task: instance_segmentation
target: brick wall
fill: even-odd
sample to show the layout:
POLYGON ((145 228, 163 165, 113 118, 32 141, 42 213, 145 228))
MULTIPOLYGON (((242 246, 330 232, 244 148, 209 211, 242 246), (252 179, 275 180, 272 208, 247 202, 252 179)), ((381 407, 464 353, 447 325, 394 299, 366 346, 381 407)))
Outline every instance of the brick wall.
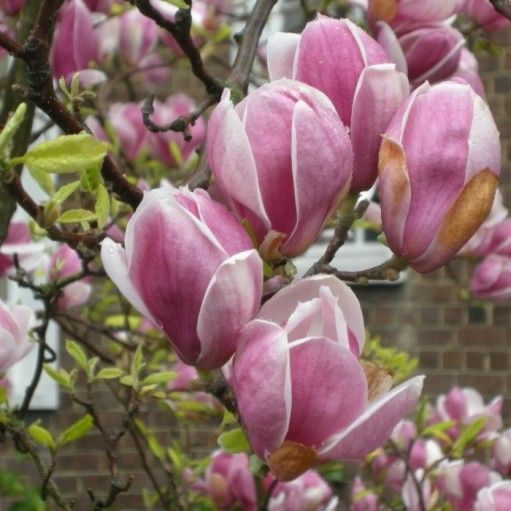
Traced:
MULTIPOLYGON (((489 398, 499 393, 505 396, 505 415, 511 420, 511 379, 509 373, 511 350, 511 305, 469 302, 458 299, 458 291, 447 271, 443 269, 423 276, 410 272, 406 283, 399 286, 358 288, 356 291, 363 305, 367 325, 372 333, 381 335, 384 344, 398 346, 419 357, 420 363, 419 371, 427 374, 425 391, 432 395, 446 391, 454 384, 475 386, 489 398)), ((90 510, 90 504, 85 492, 89 487, 99 495, 105 495, 109 487, 109 473, 101 436, 94 432, 84 439, 70 445, 58 459, 56 480, 64 494, 76 500, 75 511, 90 510)), ((507 47, 497 55, 482 55, 480 62, 489 102, 501 131, 504 161, 502 181, 506 204, 511 207, 511 189, 509 185, 511 170, 511 95, 507 93, 511 86, 511 30, 494 36, 495 42, 507 47)), ((119 497, 116 508, 125 511, 142 509, 141 488, 150 488, 150 483, 141 468, 140 458, 132 439, 128 436, 121 441, 118 460, 122 475, 133 474, 135 479, 129 492, 119 497)), ((62 430, 82 414, 64 395, 61 408, 57 413, 35 414, 28 421, 41 417, 44 423, 53 430, 62 430)), ((215 437, 206 425, 180 433, 187 440, 190 450, 197 453, 206 453, 216 444, 215 437)), ((157 410, 150 410, 143 419, 156 429, 159 439, 164 443, 170 441, 177 433, 167 414, 157 410)), ((32 462, 23 460, 0 448, 0 467, 19 470, 38 482, 32 462)), ((123 418, 105 392, 96 396, 103 410, 112 409, 106 415, 107 424, 115 428, 123 418)), ((457 279, 466 280, 468 273, 466 263, 456 262, 451 268, 457 279)), ((8 508, 7 502, 0 502, 0 511, 8 508)), ((158 477, 164 482, 162 474, 158 471, 158 477)), ((64 358, 63 364, 68 365, 69 361, 64 358)))

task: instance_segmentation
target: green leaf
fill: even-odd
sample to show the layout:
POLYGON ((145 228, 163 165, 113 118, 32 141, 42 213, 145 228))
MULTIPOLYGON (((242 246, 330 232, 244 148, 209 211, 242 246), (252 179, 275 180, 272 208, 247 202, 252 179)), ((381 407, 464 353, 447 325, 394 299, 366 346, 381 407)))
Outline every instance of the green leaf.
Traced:
POLYGON ((7 156, 7 150, 10 143, 16 132, 22 123, 25 117, 26 113, 27 107, 26 103, 20 103, 16 110, 8 120, 3 128, 0 132, 0 158, 3 158, 7 156))
POLYGON ((73 424, 59 435, 58 442, 59 444, 63 445, 84 437, 87 434, 92 430, 94 426, 94 422, 93 418, 90 414, 86 414, 86 415, 73 424))
POLYGON ((97 379, 114 379, 118 378, 124 374, 124 372, 122 369, 114 367, 109 367, 101 369, 95 377, 97 379))
POLYGON ((82 209, 72 209, 65 212, 58 217, 57 222, 64 223, 86 222, 95 220, 97 219, 96 214, 90 211, 82 209))
POLYGON ((264 461, 256 455, 252 454, 249 458, 249 468, 251 473, 258 476, 264 477, 268 471, 264 461))
POLYGON ((452 447, 453 455, 456 457, 462 457, 467 446, 469 444, 475 440, 484 427, 486 422, 486 417, 480 417, 472 423, 468 425, 463 427, 458 437, 454 443, 452 447))
POLYGON ((68 389, 72 389, 73 383, 69 373, 61 368, 57 370, 48 364, 44 364, 43 368, 46 373, 55 381, 60 385, 68 389))
POLYGON ((133 377, 132 375, 126 375, 120 378, 121 385, 122 384, 128 386, 134 386, 136 381, 133 377))
POLYGON ((86 191, 94 194, 98 188, 102 181, 100 170, 99 166, 93 166, 82 170, 80 176, 80 180, 82 188, 86 191))
POLYGON ((63 185, 53 196, 51 201, 61 204, 80 187, 80 181, 74 181, 70 183, 65 185, 63 185))
POLYGON ((445 432, 456 425, 456 421, 444 421, 446 422, 441 422, 433 424, 427 427, 421 432, 421 436, 431 436, 441 440, 449 444, 452 440, 450 438, 445 432))
POLYGON ((37 444, 42 445, 52 450, 54 450, 57 446, 57 445, 53 436, 50 432, 36 422, 27 427, 27 431, 30 436, 37 444))
POLYGON ((65 348, 67 352, 78 364, 82 369, 88 373, 89 369, 88 358, 85 352, 81 346, 76 342, 71 340, 67 340, 65 344, 65 348))
POLYGON ((30 149, 24 156, 11 160, 11 164, 25 163, 30 169, 50 173, 65 173, 81 171, 91 167, 98 167, 102 162, 106 154, 106 144, 98 140, 89 134, 83 133, 75 135, 64 135, 52 140, 43 142, 30 149))
POLYGON ((165 456, 165 451, 154 435, 150 434, 147 438, 148 447, 156 458, 160 459, 163 459, 165 456))
POLYGON ((131 366, 131 372, 132 376, 136 378, 140 372, 141 369, 143 365, 143 357, 142 346, 143 345, 139 344, 134 354, 131 366))
POLYGON ((250 447, 246 437, 242 429, 238 428, 224 433, 219 436, 218 441, 219 446, 223 448, 226 451, 232 453, 236 453, 248 451, 250 447))
POLYGON ((47 173, 38 169, 30 168, 29 166, 28 170, 30 174, 44 192, 49 196, 53 196, 55 189, 53 181, 50 175, 47 173))
POLYGON ((103 227, 108 220, 110 212, 110 201, 108 192, 104 185, 100 184, 98 187, 96 197, 95 212, 97 216, 98 220, 99 227, 103 227))
POLYGON ((165 384, 174 379, 179 375, 173 371, 166 371, 152 374, 146 377, 140 384, 142 385, 165 384))
POLYGON ((130 330, 137 330, 141 322, 141 317, 132 315, 127 316, 120 314, 115 315, 111 315, 107 317, 105 321, 105 325, 109 327, 120 328, 125 328, 127 324, 130 330))

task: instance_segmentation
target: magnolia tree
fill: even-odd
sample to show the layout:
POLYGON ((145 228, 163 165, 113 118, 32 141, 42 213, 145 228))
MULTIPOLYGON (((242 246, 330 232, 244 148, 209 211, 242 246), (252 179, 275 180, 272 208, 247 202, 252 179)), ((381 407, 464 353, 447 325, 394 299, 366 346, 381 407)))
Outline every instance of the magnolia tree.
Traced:
POLYGON ((102 490, 88 491, 91 510, 110 509, 131 484, 116 459, 121 438, 131 436, 152 487, 144 489, 145 505, 159 509, 330 510, 351 506, 353 510, 502 510, 511 508, 511 433, 502 430, 500 397, 487 406, 475 389, 454 389, 432 406, 420 400, 423 376, 410 377, 416 361, 367 337, 360 304, 347 283, 365 284, 370 280, 396 280, 405 268, 429 273, 457 257, 481 258, 469 285, 476 298, 511 297, 511 224, 498 189, 501 162, 499 134, 485 99, 473 46, 490 47, 486 34, 510 25, 510 2, 495 0, 393 0, 300 2, 304 22, 295 32, 261 36, 277 0, 258 0, 251 6, 219 0, 0 0, 0 40, 4 70, 0 117, 0 272, 31 292, 41 305, 37 312, 21 304, 0 303, 0 376, 34 348, 38 359, 20 406, 10 404, 8 379, 1 394, 0 436, 6 449, 8 445, 31 458, 40 477, 38 491, 30 494, 18 479, 1 490, 27 509, 73 509, 73 499, 64 495, 56 482, 59 454, 95 428, 102 437, 111 477, 102 490), (215 418, 220 448, 205 459, 194 458, 177 439, 162 445, 145 416, 153 408, 163 409, 177 429, 215 418), (84 413, 78 421, 55 431, 27 420, 27 412, 44 370, 84 413), (337 267, 334 259, 352 228, 362 222, 377 230, 394 255, 382 265, 354 272, 337 267), (304 275, 297 275, 292 261, 314 243, 326 225, 334 229, 323 254, 304 275), (46 341, 50 321, 60 325, 73 367, 54 369, 55 353, 46 341), (116 427, 108 427, 96 394, 108 388, 121 413, 116 427), (25 172, 35 180, 47 198, 37 203, 21 182, 25 172), (369 203, 360 193, 375 188, 380 203, 369 203), (195 91, 193 100, 175 81, 177 75, 195 91), (230 21, 245 24, 240 34, 230 34, 230 21), (42 128, 32 122, 44 114, 42 128), (60 132, 41 141, 56 126, 60 132), (414 422, 402 419, 416 410, 414 422))

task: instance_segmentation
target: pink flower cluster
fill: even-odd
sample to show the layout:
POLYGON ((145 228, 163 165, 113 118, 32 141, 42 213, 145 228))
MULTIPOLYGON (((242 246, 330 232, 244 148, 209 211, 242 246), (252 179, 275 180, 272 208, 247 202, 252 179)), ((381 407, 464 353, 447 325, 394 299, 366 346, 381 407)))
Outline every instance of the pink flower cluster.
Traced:
POLYGON ((390 442, 367 459, 371 478, 363 482, 360 478, 355 481, 352 492, 352 511, 387 511, 393 508, 388 504, 398 497, 408 511, 441 509, 447 506, 454 511, 502 511, 511 501, 511 483, 501 479, 509 477, 511 464, 510 430, 501 431, 502 423, 501 413, 502 397, 497 397, 486 406, 481 395, 475 389, 454 387, 448 394, 439 396, 435 408, 430 408, 425 424, 418 425, 408 420, 400 422, 392 432, 390 442), (457 452, 452 449, 461 446, 462 450, 457 452), (488 464, 480 460, 491 458, 488 464), (483 455, 490 445, 490 453, 483 455), (387 491, 381 491, 382 482, 387 491))
MULTIPOLYGON (((229 509, 236 505, 243 511, 254 511, 258 510, 257 501, 256 484, 254 476, 249 469, 249 459, 245 453, 231 454, 221 451, 216 451, 213 455, 210 463, 206 470, 204 479, 195 481, 191 483, 192 488, 197 492, 207 495, 219 509, 229 509)), ((323 478, 316 471, 310 470, 291 482, 277 482, 273 476, 269 475, 263 480, 263 485, 268 501, 267 510, 272 511, 327 511, 335 509, 337 499, 333 497, 333 491, 323 478)))

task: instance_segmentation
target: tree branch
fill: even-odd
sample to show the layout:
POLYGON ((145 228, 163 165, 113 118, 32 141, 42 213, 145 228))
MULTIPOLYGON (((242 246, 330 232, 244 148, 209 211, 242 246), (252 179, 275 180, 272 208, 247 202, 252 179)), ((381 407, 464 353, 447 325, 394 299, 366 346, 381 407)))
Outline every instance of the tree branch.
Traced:
POLYGON ((193 74, 203 83, 208 94, 219 99, 222 89, 221 84, 209 74, 205 67, 200 52, 193 42, 190 32, 192 22, 191 13, 192 0, 185 0, 189 8, 187 9, 179 9, 176 14, 174 22, 166 18, 155 8, 151 4, 149 0, 130 0, 131 3, 137 7, 142 14, 151 19, 158 25, 166 30, 177 42, 190 62, 193 74))
POLYGON ((308 269, 304 276, 307 277, 321 272, 321 269, 330 263, 333 259, 338 251, 344 244, 355 221, 359 219, 363 216, 369 205, 367 200, 362 201, 355 207, 358 196, 352 196, 348 195, 343 201, 335 229, 333 238, 328 245, 322 257, 308 269))
POLYGON ((362 284, 367 284, 369 280, 394 281, 398 280, 400 271, 406 268, 407 264, 401 259, 394 255, 387 261, 377 266, 364 270, 350 272, 352 271, 340 271, 328 264, 320 265, 316 270, 314 274, 321 273, 331 274, 344 281, 362 284))
POLYGON ((22 185, 20 177, 13 169, 4 174, 2 171, 2 183, 4 188, 8 193, 38 224, 42 228, 46 229, 48 237, 55 241, 65 242, 73 248, 76 248, 78 244, 82 243, 91 248, 97 248, 100 241, 104 238, 105 234, 97 231, 77 233, 62 230, 55 226, 46 226, 44 222, 43 208, 35 203, 31 197, 27 194, 22 185))
POLYGON ((490 0, 490 2, 496 11, 504 16, 510 20, 511 20, 511 1, 509 0, 490 0))
MULTIPOLYGON (((53 78, 49 63, 49 52, 48 35, 53 26, 60 0, 42 0, 33 29, 21 50, 3 37, 0 42, 5 42, 13 55, 24 60, 27 66, 28 84, 27 97, 59 126, 62 131, 68 134, 77 134, 84 130, 90 131, 58 99, 53 88, 53 78)), ((121 198, 121 200, 136 209, 142 199, 143 193, 124 178, 111 156, 107 155, 102 166, 102 174, 108 187, 121 198)))
POLYGON ((261 34, 273 7, 277 2, 277 0, 257 0, 256 4, 243 30, 240 46, 237 53, 231 74, 228 80, 228 84, 236 87, 244 93, 246 93, 253 62, 255 58, 258 45, 261 34))

